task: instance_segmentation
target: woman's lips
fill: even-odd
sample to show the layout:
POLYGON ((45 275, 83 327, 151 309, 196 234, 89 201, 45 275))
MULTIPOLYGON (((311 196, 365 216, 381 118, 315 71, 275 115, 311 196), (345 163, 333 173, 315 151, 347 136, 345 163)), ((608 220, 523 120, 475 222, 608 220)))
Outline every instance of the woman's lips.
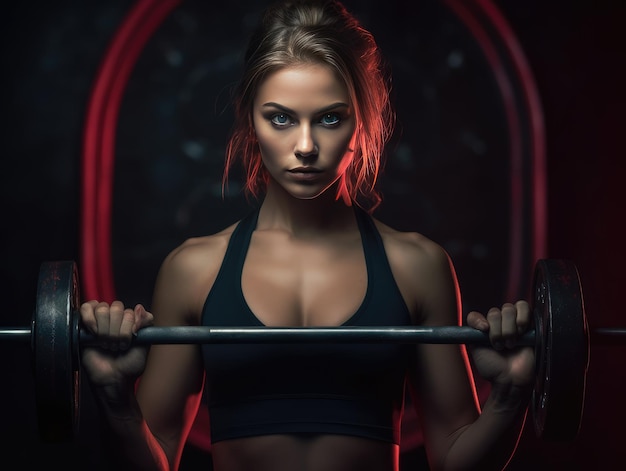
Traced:
POLYGON ((317 179, 323 173, 320 169, 312 167, 299 167, 288 170, 288 172, 293 179, 300 181, 311 181, 317 179))

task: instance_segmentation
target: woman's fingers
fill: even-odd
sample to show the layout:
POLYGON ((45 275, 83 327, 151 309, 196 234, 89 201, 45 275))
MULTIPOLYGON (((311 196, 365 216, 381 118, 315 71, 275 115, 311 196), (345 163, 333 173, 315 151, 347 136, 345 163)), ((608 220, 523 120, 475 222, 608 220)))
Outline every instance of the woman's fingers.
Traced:
POLYGON ((477 311, 470 312, 467 317, 467 323, 472 327, 488 333, 493 347, 499 350, 503 348, 511 348, 516 347, 517 337, 527 331, 532 321, 529 304, 525 301, 518 301, 514 304, 510 303, 504 303, 501 308, 493 307, 484 315, 477 311))
POLYGON ((126 308, 121 301, 114 301, 109 305, 108 303, 92 300, 82 304, 80 309, 81 321, 83 326, 96 336, 100 347, 114 351, 127 349, 131 344, 133 335, 138 329, 152 321, 152 315, 142 308, 142 310, 126 308))
POLYGON ((532 324, 533 320, 531 310, 528 302, 521 300, 515 303, 517 311, 517 333, 520 335, 526 332, 532 324))
POLYGON ((489 324, 489 337, 492 344, 494 348, 498 350, 503 348, 502 331, 502 311, 498 308, 493 307, 487 313, 486 317, 489 324))

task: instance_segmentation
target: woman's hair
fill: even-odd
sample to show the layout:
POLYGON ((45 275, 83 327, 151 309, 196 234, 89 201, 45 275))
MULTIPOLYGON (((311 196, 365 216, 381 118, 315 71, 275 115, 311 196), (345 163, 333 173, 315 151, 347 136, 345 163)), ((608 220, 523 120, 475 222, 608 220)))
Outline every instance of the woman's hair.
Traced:
POLYGON ((223 184, 227 182, 229 172, 235 162, 240 159, 246 176, 245 187, 246 195, 256 197, 266 189, 269 176, 263 165, 253 126, 252 115, 253 102, 260 85, 269 74, 284 68, 305 63, 323 64, 331 68, 347 87, 355 117, 355 135, 352 161, 340 181, 337 198, 341 197, 348 202, 353 201, 371 211, 381 202, 381 196, 375 187, 385 146, 393 129, 394 117, 389 100, 389 85, 383 67, 383 60, 374 38, 340 2, 333 0, 288 0, 275 3, 266 10, 257 29, 251 38, 245 57, 244 73, 235 91, 234 107, 235 115, 234 129, 227 147, 223 184))

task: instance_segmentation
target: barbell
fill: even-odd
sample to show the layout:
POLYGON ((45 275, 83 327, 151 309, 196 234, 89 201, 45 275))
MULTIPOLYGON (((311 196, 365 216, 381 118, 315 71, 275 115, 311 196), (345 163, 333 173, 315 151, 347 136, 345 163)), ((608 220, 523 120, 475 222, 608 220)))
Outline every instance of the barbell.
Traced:
MULTIPOLYGON (((538 438, 555 441, 570 441, 578 435, 582 419, 590 341, 623 342, 626 329, 596 329, 591 336, 587 322, 579 273, 572 261, 559 259, 542 259, 537 261, 534 270, 530 303, 534 319, 534 328, 518 339, 519 346, 533 346, 536 358, 536 376, 530 407, 535 432, 538 438)), ((73 261, 55 261, 41 263, 38 279, 36 301, 30 328, 0 328, 0 340, 30 341, 39 437, 46 442, 72 441, 78 431, 80 419, 80 349, 94 342, 93 337, 79 327, 80 296, 77 264, 73 261)), ((321 328, 299 327, 182 327, 148 327, 139 331, 133 341, 138 344, 247 343, 296 343, 309 342, 482 344, 489 344, 488 335, 467 326, 431 327, 337 327, 321 328)))

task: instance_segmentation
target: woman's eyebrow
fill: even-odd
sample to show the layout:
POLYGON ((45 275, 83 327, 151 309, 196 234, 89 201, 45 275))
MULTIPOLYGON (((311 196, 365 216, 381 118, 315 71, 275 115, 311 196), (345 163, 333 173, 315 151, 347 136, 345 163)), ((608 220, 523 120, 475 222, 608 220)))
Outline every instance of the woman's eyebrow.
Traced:
MULTIPOLYGON (((335 103, 331 104, 320 109, 316 110, 316 114, 335 110, 339 108, 347 108, 350 106, 346 103, 340 102, 335 103)), ((274 102, 267 102, 262 105, 262 107, 266 107, 275 108, 290 114, 296 114, 295 111, 287 107, 274 102)))

